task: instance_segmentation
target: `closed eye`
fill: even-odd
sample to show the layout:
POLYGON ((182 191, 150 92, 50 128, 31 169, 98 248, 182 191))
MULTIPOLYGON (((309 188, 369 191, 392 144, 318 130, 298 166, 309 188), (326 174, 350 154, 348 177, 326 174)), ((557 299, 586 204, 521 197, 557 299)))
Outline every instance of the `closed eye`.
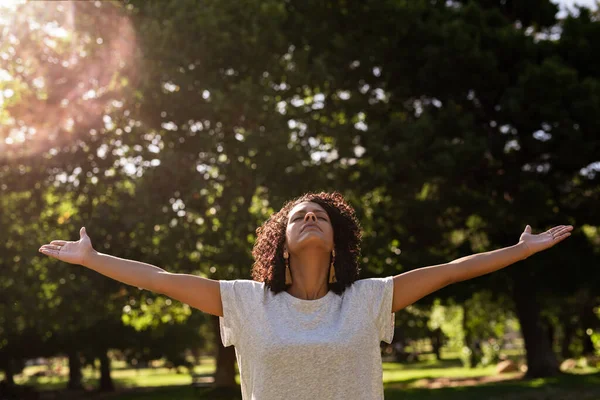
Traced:
MULTIPOLYGON (((296 221, 300 219, 304 219, 304 217, 298 217, 296 218, 295 218, 291 221, 296 221)), ((322 220, 327 221, 327 219, 323 217, 318 217, 318 219, 322 220)))

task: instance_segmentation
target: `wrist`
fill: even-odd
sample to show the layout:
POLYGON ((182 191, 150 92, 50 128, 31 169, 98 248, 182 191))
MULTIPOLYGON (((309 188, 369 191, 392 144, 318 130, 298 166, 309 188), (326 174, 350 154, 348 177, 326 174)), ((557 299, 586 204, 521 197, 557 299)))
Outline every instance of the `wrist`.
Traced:
POLYGON ((92 260, 99 254, 96 250, 93 249, 83 255, 80 265, 89 268, 91 267, 92 260))
POLYGON ((521 255, 521 260, 524 260, 534 254, 524 241, 520 240, 516 246, 519 250, 521 255))

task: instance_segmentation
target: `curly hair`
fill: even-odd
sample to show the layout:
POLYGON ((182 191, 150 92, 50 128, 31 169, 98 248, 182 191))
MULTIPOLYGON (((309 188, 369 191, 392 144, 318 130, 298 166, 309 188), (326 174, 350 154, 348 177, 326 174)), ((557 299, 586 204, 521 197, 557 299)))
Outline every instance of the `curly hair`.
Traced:
POLYGON ((252 268, 252 277, 255 281, 264 282, 274 293, 278 293, 286 289, 285 278, 285 261, 283 257, 283 250, 285 242, 288 217, 289 213, 294 206, 302 202, 314 202, 323 207, 329 216, 334 231, 334 247, 336 256, 334 260, 334 267, 337 282, 329 284, 329 289, 341 296, 345 289, 358 279, 359 271, 360 244, 362 237, 361 227, 354 210, 345 200, 339 192, 328 193, 321 192, 319 193, 307 193, 284 204, 280 211, 274 214, 260 227, 256 230, 257 238, 252 253, 255 261, 252 268))

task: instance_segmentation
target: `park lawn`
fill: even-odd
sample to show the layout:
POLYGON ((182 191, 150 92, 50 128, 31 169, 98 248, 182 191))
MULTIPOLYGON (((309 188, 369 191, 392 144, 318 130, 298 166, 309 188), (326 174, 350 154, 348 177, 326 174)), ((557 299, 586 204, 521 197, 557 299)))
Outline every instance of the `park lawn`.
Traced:
MULTIPOLYGON (((564 400, 572 399, 583 400, 600 400, 600 371, 592 374, 565 374, 555 378, 539 379, 526 381, 522 380, 516 380, 505 382, 484 384, 477 386, 451 387, 436 389, 417 388, 397 389, 389 388, 386 384, 385 395, 385 400, 437 400, 441 399, 448 400, 564 400)), ((124 393, 109 397, 113 400, 164 400, 171 399, 186 400, 209 399, 236 400, 241 399, 238 388, 235 394, 224 394, 210 389, 194 391, 191 387, 173 387, 169 388, 158 388, 152 391, 124 393)))
POLYGON ((495 366, 472 368, 464 368, 459 360, 443 360, 441 361, 434 360, 430 361, 406 364, 391 363, 383 362, 383 381, 385 385, 400 383, 404 386, 410 385, 420 380, 436 378, 466 378, 481 377, 495 375, 495 366))
MULTIPOLYGON (((411 364, 383 363, 383 377, 386 399, 428 399, 461 400, 476 399, 557 400, 561 399, 594 400, 600 399, 600 369, 589 368, 577 370, 576 374, 565 374, 558 377, 525 381, 519 379, 519 374, 501 375, 512 379, 500 382, 486 382, 499 377, 494 372, 494 367, 468 369, 460 367, 460 360, 448 360, 440 361, 430 360, 411 364), (431 388, 437 386, 462 385, 454 387, 431 388), (461 386, 465 384, 474 384, 474 386, 461 386)), ((101 397, 115 400, 136 399, 211 399, 215 398, 230 399, 240 399, 239 388, 232 393, 222 395, 212 389, 194 389, 190 387, 191 377, 186 373, 180 374, 164 368, 130 369, 119 366, 111 373, 119 392, 101 397)), ((41 390, 65 388, 66 376, 52 378, 46 377, 23 379, 18 383, 32 385, 41 390)), ((97 386, 98 374, 90 369, 84 369, 84 385, 91 389, 97 386)), ((213 374, 215 367, 214 360, 209 360, 196 367, 194 372, 201 374, 213 374)), ((239 385, 239 374, 235 378, 239 385)))
MULTIPOLYGON (((450 360, 438 361, 433 360, 416 363, 403 364, 383 362, 383 380, 384 384, 402 383, 402 387, 410 387, 412 383, 428 378, 453 377, 477 377, 494 375, 494 367, 467 369, 462 367, 459 360, 450 360)), ((180 374, 166 368, 148 368, 140 369, 126 368, 118 363, 113 363, 113 369, 111 375, 116 386, 121 388, 169 386, 191 385, 191 376, 185 372, 180 374)), ((68 375, 46 377, 32 377, 33 373, 44 369, 44 367, 27 367, 23 375, 16 378, 17 383, 31 385, 40 390, 52 390, 66 387, 68 375)), ((83 368, 84 386, 90 389, 97 386, 99 378, 98 372, 88 368, 83 368)), ((203 360, 202 364, 194 368, 194 373, 210 375, 215 372, 215 364, 214 359, 203 360)), ((235 378, 239 385, 239 374, 235 378)))
MULTIPOLYGON (((178 373, 174 370, 166 368, 142 368, 138 369, 130 368, 124 368, 117 363, 111 373, 116 388, 154 387, 191 385, 191 377, 187 372, 183 373, 178 373)), ((48 376, 36 377, 32 376, 34 373, 45 369, 45 367, 33 366, 26 368, 22 374, 15 377, 16 383, 33 386, 38 390, 53 390, 65 388, 68 380, 68 372, 59 376, 48 376)), ((90 390, 98 386, 99 377, 99 373, 89 368, 82 369, 83 377, 83 386, 90 390)), ((203 362, 194 368, 194 373, 205 375, 212 375, 215 370, 215 365, 214 358, 203 362)), ((237 376, 237 381, 239 385, 239 376, 237 376)))
POLYGON ((385 388, 385 400, 408 399, 412 400, 431 399, 458 400, 503 400, 507 399, 516 400, 566 400, 570 399, 585 400, 600 400, 600 373, 596 369, 596 373, 586 374, 563 374, 559 377, 528 380, 514 380, 503 382, 482 384, 475 386, 447 387, 437 389, 411 388, 402 390, 385 388))

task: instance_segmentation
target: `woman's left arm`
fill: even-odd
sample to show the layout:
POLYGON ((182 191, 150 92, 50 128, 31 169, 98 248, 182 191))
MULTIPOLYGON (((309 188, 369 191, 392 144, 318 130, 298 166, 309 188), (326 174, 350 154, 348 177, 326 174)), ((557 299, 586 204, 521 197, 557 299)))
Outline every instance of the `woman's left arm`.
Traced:
POLYGON ((496 250, 463 257, 448 263, 413 270, 394 276, 394 288, 392 308, 392 312, 398 311, 424 297, 450 284, 474 278, 500 269, 526 258, 536 253, 551 247, 570 236, 573 227, 562 225, 553 228, 541 234, 532 235, 531 226, 527 225, 517 244, 512 246, 496 250))

